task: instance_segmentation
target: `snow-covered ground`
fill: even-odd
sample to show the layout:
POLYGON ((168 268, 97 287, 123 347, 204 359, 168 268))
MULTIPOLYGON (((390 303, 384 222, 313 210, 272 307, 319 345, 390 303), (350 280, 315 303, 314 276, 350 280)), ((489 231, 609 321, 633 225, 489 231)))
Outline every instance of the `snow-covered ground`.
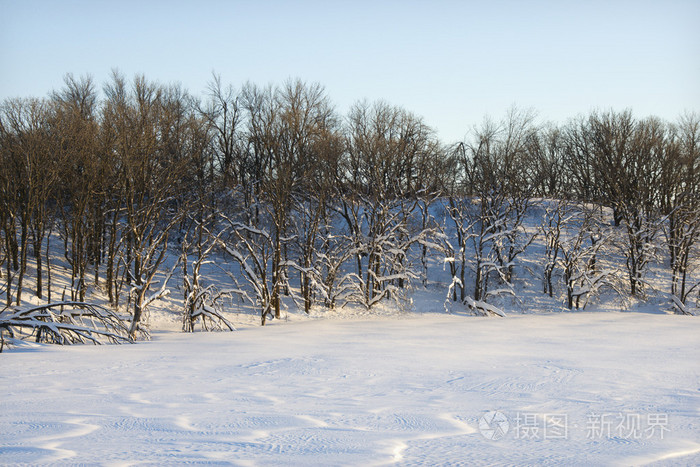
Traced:
POLYGON ((503 464, 572 465, 700 465, 700 322, 695 317, 631 312, 603 313, 578 312, 512 315, 507 318, 481 318, 418 310, 412 313, 336 319, 308 318, 292 314, 287 321, 274 321, 267 327, 244 327, 237 332, 185 334, 155 330, 152 341, 129 345, 55 347, 28 345, 3 354, 0 360, 0 464, 28 463, 143 464, 158 465, 192 463, 256 465, 499 465, 503 464))
MULTIPOLYGON (((0 357, 0 464, 53 464, 160 465, 194 463, 262 465, 700 465, 700 322, 697 317, 672 314, 667 258, 662 256, 648 266, 646 298, 638 299, 606 289, 592 297, 585 310, 567 311, 561 277, 557 276, 553 298, 541 291, 543 243, 538 238, 518 261, 514 285, 515 297, 497 297, 507 318, 481 318, 468 315, 465 306, 445 301, 451 278, 441 255, 431 256, 427 287, 415 281, 407 302, 384 301, 368 311, 357 303, 331 310, 317 308, 307 317, 288 296, 283 318, 260 328, 259 310, 236 299, 226 305, 225 314, 239 329, 235 332, 182 334, 182 278, 175 274, 169 286, 173 293, 153 303, 146 313, 153 339, 130 345, 92 345, 58 346, 17 343, 0 357)), ((70 288, 70 269, 59 251, 51 257, 53 301, 70 288)), ((202 269, 206 282, 230 288, 225 270, 237 270, 223 254, 202 269)), ((34 295, 35 267, 30 260, 23 303, 45 303, 34 295)), ((89 302, 108 305, 103 289, 90 285, 89 302)), ((530 234, 542 220, 537 212, 525 223, 530 234)), ((625 261, 614 248, 608 255, 622 269, 625 261)), ((178 255, 168 254, 163 270, 170 270, 178 255)), ((119 313, 129 315, 123 296, 119 313)))

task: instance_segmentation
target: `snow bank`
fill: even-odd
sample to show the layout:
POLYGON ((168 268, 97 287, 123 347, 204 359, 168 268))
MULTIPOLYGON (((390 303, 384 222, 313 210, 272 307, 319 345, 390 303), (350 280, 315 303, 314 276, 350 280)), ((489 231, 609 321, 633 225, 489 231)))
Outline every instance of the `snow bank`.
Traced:
POLYGON ((329 465, 442 464, 639 465, 650 463, 689 465, 700 463, 700 369, 698 362, 700 322, 691 317, 634 313, 576 313, 509 316, 506 320, 429 313, 347 320, 314 319, 246 328, 234 333, 154 333, 152 341, 126 346, 24 346, 2 355, 0 381, 0 463, 174 464, 198 462, 250 465, 329 465), (482 429, 498 420, 505 420, 496 431, 482 429))

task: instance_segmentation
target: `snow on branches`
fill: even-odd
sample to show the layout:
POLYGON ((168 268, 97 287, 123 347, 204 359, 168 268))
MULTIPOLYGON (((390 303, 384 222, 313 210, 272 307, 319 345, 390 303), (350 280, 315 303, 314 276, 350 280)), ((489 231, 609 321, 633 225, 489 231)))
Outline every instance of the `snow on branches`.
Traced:
POLYGON ((232 332, 236 328, 223 316, 223 303, 225 299, 231 299, 234 294, 244 295, 245 293, 237 289, 221 289, 214 284, 206 286, 203 283, 202 266, 210 262, 208 258, 226 231, 224 228, 214 237, 202 221, 194 221, 191 229, 184 233, 180 246, 181 252, 179 263, 182 273, 183 289, 183 305, 182 328, 183 332, 194 332, 198 321, 204 331, 220 331, 226 329, 232 332), (191 233, 193 238, 189 238, 191 233))
POLYGON ((358 196, 354 202, 343 200, 337 210, 345 221, 352 240, 352 255, 355 259, 356 272, 350 276, 356 289, 353 299, 369 309, 384 299, 391 299, 400 302, 405 299, 405 293, 412 281, 421 278, 416 268, 410 251, 414 245, 429 247, 436 243, 431 239, 438 233, 432 225, 424 227, 422 222, 411 222, 414 214, 418 212, 418 200, 390 199, 376 201, 364 196, 358 196))
POLYGON ((95 304, 67 301, 38 306, 7 308, 0 313, 0 332, 6 332, 12 339, 29 339, 34 338, 36 342, 64 345, 79 343, 101 344, 105 341, 118 344, 123 343, 130 343, 134 341, 129 330, 129 321, 110 310, 95 304))
POLYGON ((534 241, 536 234, 529 234, 524 227, 524 221, 529 205, 525 198, 510 197, 494 191, 478 198, 449 198, 445 210, 454 227, 456 243, 446 242, 446 256, 445 263, 449 264, 452 277, 446 300, 459 300, 466 305, 477 314, 503 316, 502 311, 487 302, 501 295, 515 296, 513 281, 515 261, 534 241), (466 273, 468 267, 473 273, 472 297, 467 294, 466 273), (495 281, 497 288, 490 288, 495 281))
POLYGON ((543 272, 543 291, 554 297, 554 274, 560 271, 566 292, 566 305, 568 309, 585 307, 591 297, 595 296, 601 288, 606 287, 622 294, 619 283, 620 270, 608 264, 605 258, 609 256, 615 232, 604 221, 600 207, 584 205, 563 200, 551 202, 544 201, 544 214, 540 230, 544 240, 545 254, 542 260, 543 272))

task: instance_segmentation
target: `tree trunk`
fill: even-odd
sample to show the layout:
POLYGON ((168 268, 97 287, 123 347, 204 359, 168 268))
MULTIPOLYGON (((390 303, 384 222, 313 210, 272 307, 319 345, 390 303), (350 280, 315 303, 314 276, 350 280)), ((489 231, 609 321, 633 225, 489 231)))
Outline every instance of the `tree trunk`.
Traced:
POLYGON ((12 259, 12 266, 14 271, 18 271, 20 266, 19 261, 19 246, 17 241, 15 220, 14 216, 10 216, 9 223, 9 228, 6 229, 6 231, 8 242, 8 249, 11 255, 12 259))
POLYGON ((16 302, 17 306, 21 305, 21 299, 23 283, 24 276, 26 272, 27 262, 27 256, 28 250, 27 246, 28 236, 28 227, 27 222, 23 219, 22 225, 21 236, 21 248, 19 274, 17 283, 16 296, 16 302))
POLYGON ((130 337, 135 340, 136 334, 137 329, 142 317, 143 309, 142 305, 144 300, 145 290, 139 290, 135 299, 134 308, 134 312, 129 332, 130 337))
POLYGON ((273 263, 273 280, 272 303, 274 310, 274 315, 277 320, 281 317, 280 296, 280 285, 281 259, 282 253, 279 225, 275 232, 274 258, 273 263))
MULTIPOLYGON (((478 301, 482 299, 482 280, 483 282, 482 274, 481 261, 477 260, 475 271, 475 277, 474 296, 474 300, 478 301)), ((462 297, 462 301, 465 299, 462 297)))
POLYGON ((36 241, 34 246, 35 252, 36 272, 37 276, 36 279, 37 283, 36 288, 36 294, 39 299, 43 299, 43 283, 42 264, 41 245, 42 241, 40 239, 37 245, 36 241))
POLYGON ((12 298, 12 270, 10 258, 7 258, 6 265, 6 277, 7 275, 6 283, 7 281, 6 290, 6 306, 9 307, 11 306, 12 298))
MULTIPOLYGON (((43 298, 43 281, 42 258, 41 250, 42 248, 43 238, 45 234, 44 229, 43 221, 36 221, 35 219, 33 231, 33 239, 34 255, 36 266, 36 294, 39 299, 43 298)), ((35 215, 42 216, 41 212, 35 215)))
POLYGON ((50 244, 51 230, 50 228, 47 236, 46 247, 46 263, 47 285, 47 294, 48 304, 52 303, 52 293, 51 289, 52 285, 51 278, 50 253, 50 244))
POLYGON ((567 289, 567 308, 571 310, 573 307, 573 285, 571 279, 571 273, 569 268, 567 266, 564 273, 565 281, 567 289))

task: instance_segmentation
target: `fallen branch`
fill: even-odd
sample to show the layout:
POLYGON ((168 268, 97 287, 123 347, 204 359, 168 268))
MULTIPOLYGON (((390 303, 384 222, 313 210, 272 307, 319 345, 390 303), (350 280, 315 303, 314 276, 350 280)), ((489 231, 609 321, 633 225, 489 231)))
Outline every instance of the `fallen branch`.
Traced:
POLYGON ((0 313, 0 331, 5 330, 11 338, 29 339, 34 337, 37 342, 64 345, 79 343, 86 343, 101 344, 105 341, 117 344, 126 343, 133 343, 133 339, 129 336, 129 322, 112 311, 99 305, 82 302, 67 301, 38 306, 7 308, 0 313))

